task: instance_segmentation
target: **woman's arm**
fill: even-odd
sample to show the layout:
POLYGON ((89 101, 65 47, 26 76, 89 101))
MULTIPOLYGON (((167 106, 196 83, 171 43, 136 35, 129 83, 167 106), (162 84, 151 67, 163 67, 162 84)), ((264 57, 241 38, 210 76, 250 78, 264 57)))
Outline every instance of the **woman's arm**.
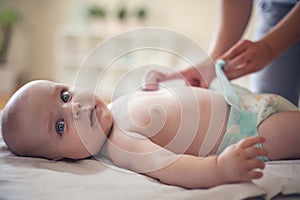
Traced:
POLYGON ((252 7, 253 3, 252 0, 242 0, 244 1, 236 0, 221 0, 219 6, 219 15, 217 25, 217 30, 212 41, 209 52, 211 57, 214 61, 241 39, 248 24, 252 11, 252 7))

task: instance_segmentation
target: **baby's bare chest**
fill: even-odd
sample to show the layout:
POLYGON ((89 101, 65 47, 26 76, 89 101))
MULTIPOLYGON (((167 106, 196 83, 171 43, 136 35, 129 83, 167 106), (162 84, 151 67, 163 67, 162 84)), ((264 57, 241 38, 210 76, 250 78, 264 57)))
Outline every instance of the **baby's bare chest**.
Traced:
POLYGON ((209 93, 205 90, 195 89, 195 93, 186 92, 185 90, 176 93, 168 92, 146 93, 142 93, 125 98, 117 102, 113 108, 113 112, 116 126, 121 129, 123 133, 129 132, 142 135, 148 138, 155 143, 172 151, 178 153, 186 153, 194 155, 198 155, 201 146, 207 133, 212 133, 219 132, 224 129, 224 120, 220 120, 226 117, 226 110, 227 106, 223 98, 219 95, 209 93))
POLYGON ((132 96, 131 98, 123 99, 122 106, 119 105, 119 110, 114 117, 116 125, 125 132, 132 132, 140 134, 149 138, 154 142, 159 145, 178 153, 185 153, 188 149, 198 151, 209 123, 211 112, 211 101, 204 96, 201 97, 180 92, 176 94, 172 93, 154 93, 154 95, 147 94, 132 96))

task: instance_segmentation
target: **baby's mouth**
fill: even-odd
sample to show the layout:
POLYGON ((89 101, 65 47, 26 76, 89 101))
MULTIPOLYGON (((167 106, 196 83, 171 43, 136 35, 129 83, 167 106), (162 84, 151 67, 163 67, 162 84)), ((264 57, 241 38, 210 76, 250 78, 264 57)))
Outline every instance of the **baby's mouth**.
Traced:
POLYGON ((90 117, 91 126, 92 128, 95 123, 97 118, 96 113, 96 106, 91 110, 90 117))

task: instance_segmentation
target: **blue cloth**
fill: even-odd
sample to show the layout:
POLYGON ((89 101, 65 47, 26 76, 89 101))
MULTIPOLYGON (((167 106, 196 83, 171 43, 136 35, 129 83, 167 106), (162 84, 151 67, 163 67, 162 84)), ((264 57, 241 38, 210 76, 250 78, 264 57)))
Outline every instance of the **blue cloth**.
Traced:
MULTIPOLYGON (((250 80, 250 90, 255 93, 270 93, 277 94, 284 97, 290 101, 297 106, 299 105, 300 85, 300 41, 289 48, 283 53, 260 71, 252 74, 250 80)), ((257 0, 256 3, 258 7, 258 16, 257 23, 255 29, 255 40, 258 40, 264 36, 268 32, 281 20, 290 12, 299 0, 257 0)))

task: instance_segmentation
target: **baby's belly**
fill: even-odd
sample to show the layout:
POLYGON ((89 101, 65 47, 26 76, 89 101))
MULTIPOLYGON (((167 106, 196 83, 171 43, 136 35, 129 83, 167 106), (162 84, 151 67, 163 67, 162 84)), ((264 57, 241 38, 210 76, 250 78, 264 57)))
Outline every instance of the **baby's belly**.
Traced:
POLYGON ((156 134, 152 135, 146 135, 151 140, 155 143, 175 153, 180 154, 188 154, 203 157, 209 155, 215 155, 220 144, 226 131, 227 115, 224 118, 224 122, 220 123, 207 122, 206 119, 201 119, 198 121, 191 122, 189 125, 191 127, 187 130, 182 124, 175 120, 172 122, 167 121, 163 129, 156 134), (211 129, 210 126, 215 126, 211 129))
POLYGON ((155 143, 177 154, 188 154, 198 156, 206 156, 209 154, 215 154, 222 139, 225 132, 227 123, 228 107, 222 96, 218 94, 209 93, 205 90, 196 90, 192 97, 184 93, 176 92, 176 98, 172 98, 167 95, 162 98, 151 97, 152 99, 148 102, 142 99, 142 104, 139 105, 138 101, 133 104, 139 108, 143 107, 143 109, 136 109, 136 112, 131 112, 131 118, 134 122, 135 126, 131 127, 131 131, 139 133, 149 138, 155 143))

